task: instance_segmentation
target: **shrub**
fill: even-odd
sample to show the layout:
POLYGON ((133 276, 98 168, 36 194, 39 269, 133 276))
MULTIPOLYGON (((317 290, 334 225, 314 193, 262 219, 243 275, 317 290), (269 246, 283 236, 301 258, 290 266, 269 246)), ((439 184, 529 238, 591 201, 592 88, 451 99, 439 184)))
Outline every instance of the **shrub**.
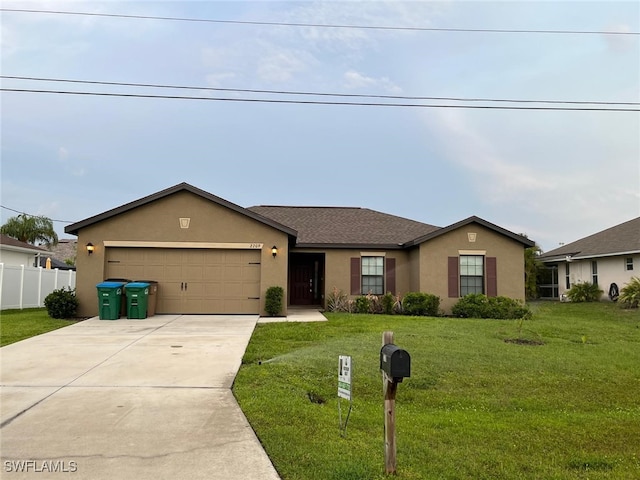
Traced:
POLYGON ((67 288, 69 289, 62 288, 54 291, 45 297, 44 303, 50 317, 58 319, 66 319, 75 317, 78 305, 78 301, 75 294, 75 289, 67 288))
POLYGON ((351 310, 348 295, 334 287, 332 291, 328 294, 327 299, 327 303, 326 307, 327 311, 332 312, 350 312, 351 310))
POLYGON ((438 296, 431 294, 419 292, 408 292, 402 300, 402 307, 404 315, 427 316, 438 316, 439 310, 440 299, 438 296))
POLYGON ((604 291, 600 289, 597 284, 593 284, 589 282, 580 282, 573 285, 567 293, 568 298, 573 302, 590 302, 599 301, 604 291))
POLYGON ((621 289, 620 295, 618 299, 625 307, 630 308, 637 308, 640 304, 640 277, 632 277, 630 281, 621 289))
POLYGON ((517 300, 502 296, 494 297, 488 297, 482 294, 468 294, 460 299, 452 308, 452 314, 457 317, 468 318, 518 319, 531 317, 531 312, 529 308, 521 302, 517 300))
POLYGON ((370 313, 371 307, 371 300, 369 296, 360 296, 355 299, 355 313, 360 313, 362 314, 366 313, 370 313))
POLYGON ((382 312, 387 315, 390 315, 394 313, 394 306, 396 299, 392 293, 388 292, 382 296, 381 300, 382 312))
POLYGON ((265 299, 265 310, 269 316, 276 316, 281 314, 284 295, 284 289, 279 286, 272 286, 267 289, 265 299))
POLYGON ((488 299, 484 294, 468 294, 461 298, 452 308, 452 314, 457 317, 468 318, 487 318, 486 315, 488 299))

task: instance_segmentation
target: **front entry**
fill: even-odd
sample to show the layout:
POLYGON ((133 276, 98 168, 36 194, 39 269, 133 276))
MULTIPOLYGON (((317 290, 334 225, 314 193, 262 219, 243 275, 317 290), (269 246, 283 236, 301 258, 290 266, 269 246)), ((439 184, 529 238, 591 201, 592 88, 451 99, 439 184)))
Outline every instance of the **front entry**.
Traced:
POLYGON ((324 302, 323 294, 324 290, 324 254, 310 253, 291 253, 290 258, 289 285, 290 298, 289 303, 293 306, 322 306, 324 302))

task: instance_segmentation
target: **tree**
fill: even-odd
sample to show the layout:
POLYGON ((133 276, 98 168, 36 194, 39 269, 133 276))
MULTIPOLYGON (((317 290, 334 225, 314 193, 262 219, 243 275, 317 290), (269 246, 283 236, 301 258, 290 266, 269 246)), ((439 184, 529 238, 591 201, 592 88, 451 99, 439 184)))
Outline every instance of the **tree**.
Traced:
POLYGON ((537 285, 540 272, 544 267, 538 258, 538 257, 541 252, 540 246, 536 245, 525 249, 525 294, 527 299, 534 299, 539 297, 538 287, 537 285))
POLYGON ((16 217, 11 217, 0 229, 0 233, 4 234, 17 240, 35 245, 36 242, 41 242, 48 246, 56 245, 58 242, 58 237, 53 227, 53 221, 47 217, 43 216, 34 216, 25 214, 21 214, 16 217))

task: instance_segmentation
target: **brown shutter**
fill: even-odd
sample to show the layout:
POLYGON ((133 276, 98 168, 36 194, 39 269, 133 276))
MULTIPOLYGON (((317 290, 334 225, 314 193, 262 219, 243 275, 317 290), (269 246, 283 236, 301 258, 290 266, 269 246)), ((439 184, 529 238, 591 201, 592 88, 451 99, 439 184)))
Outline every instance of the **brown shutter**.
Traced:
POLYGON ((383 293, 391 292, 394 296, 396 293, 396 272, 395 274, 396 258, 386 258, 386 291, 383 293))
POLYGON ((497 261, 496 257, 486 257, 486 273, 487 287, 486 291, 488 297, 497 297, 497 261))
POLYGON ((361 295, 361 283, 360 268, 361 262, 360 257, 351 258, 351 295, 361 295))
POLYGON ((458 276, 459 268, 459 261, 458 257, 448 257, 448 298, 455 298, 459 297, 458 276))

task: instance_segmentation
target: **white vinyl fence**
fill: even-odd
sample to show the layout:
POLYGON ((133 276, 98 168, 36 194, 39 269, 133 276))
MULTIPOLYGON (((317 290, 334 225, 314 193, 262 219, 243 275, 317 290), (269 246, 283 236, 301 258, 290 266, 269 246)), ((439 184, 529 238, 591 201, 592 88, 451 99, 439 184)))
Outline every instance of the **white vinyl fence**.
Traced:
POLYGON ((0 262, 0 309, 18 309, 44 307, 44 298, 54 290, 66 287, 75 288, 76 280, 76 272, 72 270, 46 269, 41 267, 32 267, 21 265, 6 265, 0 262))

